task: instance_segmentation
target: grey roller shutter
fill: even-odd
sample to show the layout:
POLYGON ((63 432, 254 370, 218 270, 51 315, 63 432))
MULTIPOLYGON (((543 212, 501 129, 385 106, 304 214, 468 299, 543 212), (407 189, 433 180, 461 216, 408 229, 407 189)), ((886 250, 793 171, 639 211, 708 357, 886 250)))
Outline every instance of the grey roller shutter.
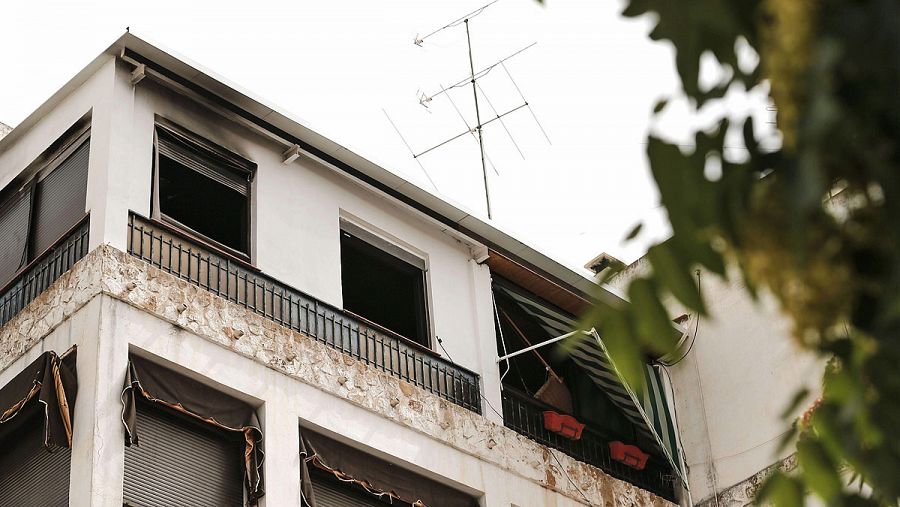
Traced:
POLYGON ((195 424, 165 413, 160 410, 139 405, 140 446, 125 447, 124 505, 144 507, 226 507, 230 506, 239 507, 243 505, 242 471, 240 467, 242 450, 239 445, 195 424))
POLYGON ((69 475, 71 459, 71 451, 67 448, 62 448, 52 453, 45 450, 41 444, 43 436, 43 424, 37 417, 28 423, 29 429, 14 436, 15 441, 1 443, 3 450, 0 454, 0 506, 23 506, 62 507, 69 505, 69 475))
POLYGON ((30 207, 30 193, 26 192, 13 197, 0 213, 0 287, 5 286, 13 277, 18 270, 27 263, 27 242, 30 207))
POLYGON ((195 171, 200 174, 245 196, 249 195, 249 174, 240 170, 230 169, 228 162, 221 160, 214 160, 207 150, 199 149, 181 137, 164 128, 157 128, 157 143, 159 155, 167 157, 195 171))
MULTIPOLYGON (((335 479, 328 477, 324 474, 317 472, 312 474, 312 481, 317 507, 383 507, 387 504, 366 493, 355 490, 352 484, 342 484, 335 479)), ((394 501, 393 505, 398 506, 409 505, 398 501, 394 501)))
POLYGON ((89 139, 86 140, 58 166, 38 183, 35 190, 35 201, 32 254, 37 256, 49 248, 85 215, 89 149, 89 139))

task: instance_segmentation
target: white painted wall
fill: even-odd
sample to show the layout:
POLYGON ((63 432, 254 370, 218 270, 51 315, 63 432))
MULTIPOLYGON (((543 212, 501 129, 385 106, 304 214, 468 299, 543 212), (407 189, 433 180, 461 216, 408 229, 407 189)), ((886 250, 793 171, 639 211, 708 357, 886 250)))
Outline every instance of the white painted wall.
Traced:
MULTIPOLYGON (((487 402, 499 409, 500 399, 488 268, 472 261, 471 245, 460 242, 431 220, 364 184, 303 157, 288 165, 282 164, 283 146, 215 114, 208 109, 147 79, 134 88, 130 83, 130 66, 109 56, 84 82, 61 92, 49 102, 46 115, 20 131, 0 151, 0 188, 27 169, 36 171, 33 162, 74 123, 87 115, 91 115, 91 144, 86 211, 91 213, 90 248, 104 243, 125 250, 129 209, 149 217, 152 174, 152 140, 155 115, 160 115, 255 162, 259 166, 253 186, 252 223, 254 264, 268 275, 335 306, 342 307, 339 232, 339 219, 345 216, 426 258, 433 350, 480 375, 487 402), (447 353, 440 349, 434 338, 440 336, 447 353)), ((496 422, 501 419, 486 406, 484 413, 496 422)))
MULTIPOLYGON (((819 385, 824 363, 798 346, 791 336, 790 323, 780 312, 773 298, 764 293, 758 302, 751 299, 741 284, 722 281, 713 274, 701 273, 703 296, 708 306, 709 316, 700 320, 693 349, 681 362, 669 369, 673 384, 680 433, 685 450, 693 500, 698 502, 712 497, 714 490, 720 492, 791 454, 792 447, 777 453, 780 438, 805 405, 787 420, 780 417, 796 392, 804 386, 816 393, 821 391, 819 385)), ((610 281, 615 289, 624 290, 631 279, 650 269, 646 259, 640 259, 610 281)), ((675 302, 669 302, 670 315, 677 316, 688 312, 675 302)), ((696 320, 694 315, 684 326, 689 330, 688 345, 694 335, 696 320)))
POLYGON ((130 136, 120 132, 118 142, 126 144, 127 157, 121 157, 111 181, 117 190, 107 203, 115 218, 108 218, 106 242, 124 250, 126 238, 115 231, 125 229, 128 208, 149 216, 152 169, 152 137, 155 115, 162 116, 256 163, 258 167, 253 186, 253 263, 266 274, 337 307, 342 307, 341 288, 339 221, 343 216, 426 259, 433 350, 446 356, 433 338, 439 336, 453 361, 482 375, 482 387, 494 406, 499 407, 499 383, 496 379, 494 328, 488 322, 492 315, 488 267, 474 264, 470 248, 406 206, 322 165, 302 157, 292 164, 284 165, 281 157, 284 147, 241 126, 228 121, 199 105, 155 84, 147 78, 135 90, 130 136))

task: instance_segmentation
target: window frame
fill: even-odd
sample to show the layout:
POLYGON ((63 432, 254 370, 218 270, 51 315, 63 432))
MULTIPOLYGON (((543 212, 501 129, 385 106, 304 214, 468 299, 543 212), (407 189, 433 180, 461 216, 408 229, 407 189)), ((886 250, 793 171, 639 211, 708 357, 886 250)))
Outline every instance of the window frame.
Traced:
POLYGON ((153 162, 151 188, 150 218, 173 228, 213 249, 218 253, 232 257, 253 266, 253 248, 254 242, 253 225, 254 187, 257 165, 253 162, 162 117, 157 117, 154 124, 153 135, 153 162), (215 171, 224 172, 231 171, 247 178, 246 215, 247 230, 243 241, 246 252, 231 247, 163 213, 160 204, 160 191, 159 174, 160 164, 159 129, 168 130, 170 134, 180 137, 179 141, 193 145, 192 148, 206 154, 211 160, 220 159, 225 163, 226 167, 213 167, 215 171))
MULTIPOLYGON (((416 314, 417 326, 423 335, 424 343, 418 341, 413 337, 406 336, 388 327, 350 309, 346 308, 346 301, 342 305, 344 311, 362 320, 368 325, 400 339, 409 345, 435 353, 433 348, 435 343, 430 293, 431 289, 429 269, 427 258, 399 245, 396 241, 389 240, 383 234, 378 234, 354 221, 341 217, 339 231, 339 250, 343 252, 342 237, 345 233, 353 240, 366 245, 375 251, 376 255, 391 263, 406 267, 411 267, 421 271, 421 294, 416 296, 421 298, 421 304, 416 305, 416 314)), ((341 286, 343 298, 344 270, 341 261, 341 286)))

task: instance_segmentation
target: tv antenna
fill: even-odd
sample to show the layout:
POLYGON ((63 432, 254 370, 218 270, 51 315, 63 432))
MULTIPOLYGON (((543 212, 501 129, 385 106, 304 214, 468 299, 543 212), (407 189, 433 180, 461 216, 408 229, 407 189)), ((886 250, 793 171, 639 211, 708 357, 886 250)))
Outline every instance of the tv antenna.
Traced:
POLYGON ((550 139, 538 120, 536 115, 519 87, 506 67, 505 62, 537 44, 532 43, 476 72, 474 66, 471 32, 469 27, 470 21, 499 0, 494 0, 466 14, 423 36, 417 35, 413 41, 415 45, 422 47, 426 40, 445 30, 464 25, 466 33, 469 65, 469 75, 447 87, 441 86, 439 91, 429 95, 423 92, 418 97, 420 105, 427 108, 434 99, 445 95, 466 126, 466 130, 417 154, 407 145, 413 157, 421 166, 420 157, 468 134, 472 135, 478 143, 483 177, 485 200, 488 219, 492 219, 492 212, 487 164, 490 164, 496 173, 496 168, 486 154, 483 127, 495 121, 501 124, 518 152, 524 159, 524 155, 502 118, 523 108, 528 109, 549 144, 550 139), (502 68, 520 96, 521 104, 501 113, 496 109, 477 81, 498 67, 502 68), (472 89, 476 123, 470 126, 450 96, 450 90, 471 85, 472 89), (482 121, 479 93, 489 106, 493 116, 482 121))

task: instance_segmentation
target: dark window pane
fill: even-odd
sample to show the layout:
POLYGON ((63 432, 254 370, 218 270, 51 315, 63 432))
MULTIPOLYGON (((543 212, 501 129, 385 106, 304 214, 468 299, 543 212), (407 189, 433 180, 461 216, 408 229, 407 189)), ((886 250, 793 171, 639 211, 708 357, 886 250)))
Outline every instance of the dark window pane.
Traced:
POLYGON ((248 253, 248 198, 240 193, 195 171, 168 157, 159 155, 159 205, 162 214, 211 239, 239 252, 248 253))
POLYGON ((346 309, 423 345, 428 346, 428 340, 424 288, 424 274, 422 270, 390 255, 371 245, 342 231, 341 236, 342 284, 344 305, 346 309))

